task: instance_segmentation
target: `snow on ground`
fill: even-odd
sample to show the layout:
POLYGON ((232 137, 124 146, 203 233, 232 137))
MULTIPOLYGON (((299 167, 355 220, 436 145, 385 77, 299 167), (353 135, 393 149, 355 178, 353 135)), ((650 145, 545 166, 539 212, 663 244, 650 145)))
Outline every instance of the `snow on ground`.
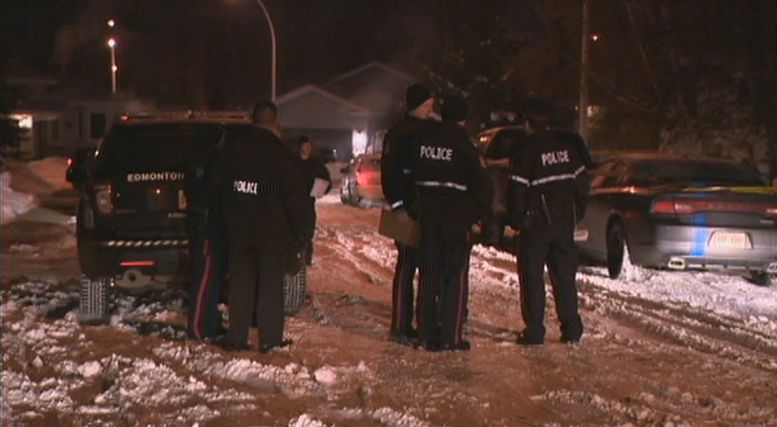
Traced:
POLYGON ((23 162, 7 159, 8 170, 0 174, 0 200, 2 212, 0 216, 0 222, 4 224, 9 222, 32 209, 38 204, 38 198, 62 190, 69 189, 70 185, 65 179, 65 171, 67 164, 67 159, 59 157, 51 157, 29 162, 23 162))
MULTIPOLYGON (((309 347, 314 335, 325 330, 355 343, 369 334, 371 328, 384 328, 369 315, 376 305, 350 287, 346 296, 324 293, 316 295, 310 311, 320 310, 321 318, 334 321, 311 323, 318 315, 289 319, 287 333, 299 346, 297 350, 279 350, 271 360, 225 353, 211 345, 185 340, 185 331, 173 321, 181 318, 183 302, 179 294, 159 299, 120 295, 110 325, 96 328, 79 325, 75 312, 79 296, 77 287, 64 289, 53 281, 22 281, 0 295, 0 312, 2 357, 0 423, 44 424, 48 413, 78 425, 211 425, 226 415, 260 413, 294 427, 317 427, 335 425, 378 425, 392 427, 427 427, 430 412, 389 399, 367 406, 362 399, 394 379, 384 373, 396 361, 424 360, 426 354, 407 357, 397 348, 388 348, 383 355, 359 354, 357 360, 322 359, 330 347, 299 358, 298 353, 309 347), (272 397, 296 402, 303 410, 275 413, 272 397), (338 313, 335 306, 352 307, 361 317, 350 319, 338 313), (125 418, 127 414, 152 413, 156 418, 125 418), (362 329, 348 329, 348 321, 357 322, 362 329), (337 302, 326 307, 327 297, 337 302)), ((499 321, 485 321, 493 307, 472 313, 475 349, 467 355, 430 355, 429 373, 440 365, 442 369, 401 384, 396 387, 418 396, 437 392, 435 411, 445 407, 438 402, 458 404, 456 382, 482 387, 482 368, 465 375, 479 358, 498 362, 505 353, 515 365, 501 377, 516 374, 528 379, 539 374, 525 369, 528 360, 545 359, 553 366, 578 363, 588 370, 605 369, 601 375, 610 375, 608 353, 617 353, 613 358, 660 357, 654 366, 674 373, 672 363, 679 357, 697 358, 712 355, 698 364, 726 378, 726 367, 743 366, 738 372, 777 373, 777 360, 767 357, 777 350, 777 286, 757 287, 739 277, 709 272, 670 272, 629 267, 621 280, 611 280, 600 267, 583 267, 577 277, 592 346, 576 350, 549 346, 535 354, 498 338, 511 332, 496 331, 499 321), (601 318, 624 317, 643 327, 636 333, 620 333, 621 325, 603 327, 601 318), (667 339, 659 341, 642 336, 643 330, 667 339), (460 361, 465 368, 446 369, 460 361)), ((583 408, 612 421, 607 425, 694 425, 683 421, 686 409, 725 421, 775 420, 773 409, 721 393, 683 387, 681 379, 673 389, 637 369, 601 383, 621 387, 621 381, 645 385, 632 394, 563 381, 538 387, 526 388, 529 400, 544 408, 583 408)), ((376 284, 389 293, 395 254, 393 242, 377 234, 375 218, 358 210, 349 226, 321 224, 317 238, 336 261, 350 264, 367 277, 357 285, 376 284)), ((513 256, 491 248, 475 246, 470 263, 470 279, 473 295, 486 294, 514 314, 518 282, 513 256)), ((500 403, 493 390, 470 397, 486 414, 500 403)), ((329 209, 339 209, 339 194, 333 192, 318 201, 329 209)), ((21 244, 9 247, 9 252, 20 255, 35 252, 33 245, 21 244)), ((742 378, 744 382, 769 381, 769 378, 742 378)), ((332 265, 335 274, 355 275, 332 265)), ((323 347, 336 345, 333 339, 323 347)))
MULTIPOLYGON (((777 336, 777 286, 756 286, 740 276, 711 272, 683 272, 654 270, 627 265, 627 271, 617 280, 609 279, 605 268, 583 266, 578 274, 578 281, 585 285, 590 285, 656 302, 686 305, 729 317, 737 317, 747 324, 777 336)), ((518 286, 518 277, 515 271, 515 257, 490 247, 475 245, 470 260, 470 284, 475 291, 481 288, 497 291, 501 288, 513 288, 518 286)), ((341 247, 339 251, 340 256, 354 258, 358 253, 384 268, 394 269, 395 250, 391 241, 373 231, 360 230, 354 231, 331 230, 341 247)))
POLYGON ((57 189, 68 189, 72 186, 66 181, 64 172, 67 167, 67 159, 62 157, 48 157, 42 159, 31 161, 27 163, 27 168, 35 175, 43 179, 57 189))
MULTIPOLYGON (((0 318, 7 333, 2 335, 3 367, 0 379, 3 391, 0 421, 16 419, 30 422, 40 418, 42 413, 50 411, 63 415, 72 414, 117 415, 127 408, 144 406, 154 411, 169 404, 179 408, 169 421, 190 423, 205 422, 221 414, 213 407, 230 403, 234 410, 249 409, 255 406, 255 396, 242 390, 241 385, 271 393, 279 392, 291 399, 319 396, 331 398, 343 392, 342 387, 356 379, 370 380, 373 372, 364 362, 351 366, 322 366, 315 369, 292 362, 282 366, 275 366, 244 358, 225 356, 206 344, 186 341, 169 326, 154 332, 169 339, 149 351, 145 357, 132 358, 112 353, 106 355, 87 357, 88 361, 77 363, 73 360, 83 359, 85 353, 98 353, 78 321, 74 308, 78 297, 77 290, 66 292, 52 290, 54 283, 40 282, 17 283, 12 292, 4 293, 0 307, 0 318), (100 383, 104 389, 87 405, 79 405, 69 396, 77 390, 91 387, 100 383), (13 364, 25 359, 27 354, 35 355, 31 366, 14 369, 13 364), (63 308, 68 311, 63 318, 48 322, 41 321, 63 308), (212 385, 214 379, 237 387, 217 387, 212 385), (35 380, 45 373, 56 375, 41 382, 35 380), (71 342, 77 340, 80 351, 74 351, 71 342), (28 411, 10 410, 29 407, 28 411)), ((180 300, 144 302, 130 296, 121 296, 117 302, 117 312, 110 325, 119 333, 135 334, 140 322, 166 310, 180 310, 180 300)), ((359 409, 349 409, 339 415, 349 418, 359 417, 384 421, 389 426, 425 426, 408 414, 383 408, 356 414, 359 409)), ((325 426, 304 414, 289 424, 298 426, 325 426)), ((289 329, 295 329, 295 319, 291 319, 289 329)))
POLYGON ((9 222, 33 208, 36 203, 35 197, 31 195, 14 191, 11 187, 11 183, 12 177, 10 171, 4 171, 0 176, 0 200, 2 212, 0 214, 0 222, 4 224, 9 222))

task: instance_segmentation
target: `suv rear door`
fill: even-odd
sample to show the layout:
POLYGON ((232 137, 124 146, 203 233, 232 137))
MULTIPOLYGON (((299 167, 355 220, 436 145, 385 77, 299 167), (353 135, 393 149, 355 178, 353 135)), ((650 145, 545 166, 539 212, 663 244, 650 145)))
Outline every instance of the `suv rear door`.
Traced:
POLYGON ((101 146, 96 159, 93 181, 95 188, 107 188, 110 193, 110 207, 95 206, 97 216, 106 227, 116 233, 115 237, 132 238, 166 237, 181 236, 185 233, 186 201, 184 186, 187 173, 192 173, 196 165, 204 165, 214 156, 217 144, 224 139, 232 138, 227 133, 236 133, 246 125, 225 125, 213 123, 154 123, 150 124, 121 124, 114 127, 101 146))

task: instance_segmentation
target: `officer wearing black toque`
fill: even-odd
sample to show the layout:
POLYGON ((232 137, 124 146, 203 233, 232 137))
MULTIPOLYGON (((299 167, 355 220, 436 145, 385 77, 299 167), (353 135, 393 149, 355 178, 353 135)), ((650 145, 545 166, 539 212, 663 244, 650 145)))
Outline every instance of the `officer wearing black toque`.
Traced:
POLYGON ((548 130, 549 111, 537 110, 528 114, 525 122, 528 139, 513 159, 511 172, 512 202, 510 213, 510 223, 513 228, 519 230, 518 269, 520 276, 520 288, 521 310, 525 328, 517 343, 524 345, 542 345, 545 337, 544 316, 545 309, 544 266, 548 266, 558 315, 561 325, 561 341, 567 343, 578 343, 583 333, 583 326, 578 311, 578 300, 575 278, 579 261, 574 239, 575 224, 582 219, 589 186, 589 180, 585 165, 591 161, 575 139, 566 137, 559 133, 548 130))
POLYGON ((485 164, 476 148, 471 142, 464 126, 468 111, 466 102, 458 97, 448 97, 442 104, 442 121, 432 136, 421 141, 415 152, 412 175, 416 187, 422 232, 420 252, 420 276, 418 317, 419 321, 419 338, 423 347, 430 350, 469 350, 470 343, 462 339, 462 329, 466 316, 466 292, 463 275, 467 273, 466 267, 471 247, 469 237, 474 226, 488 213, 491 197, 491 190, 485 170, 485 164))
MULTIPOLYGON (((437 122, 432 119, 434 104, 434 98, 430 89, 420 84, 413 84, 406 91, 406 115, 387 132, 384 138, 381 162, 381 177, 383 193, 391 209, 396 212, 401 220, 410 223, 410 219, 417 217, 415 202, 415 189, 410 176, 412 155, 419 141, 426 138, 436 128, 437 122)), ((395 240, 397 251, 397 258, 392 287, 392 318, 390 332, 390 339, 401 344, 408 345, 417 337, 417 332, 413 327, 414 301, 413 282, 418 265, 418 256, 417 249, 395 240)))

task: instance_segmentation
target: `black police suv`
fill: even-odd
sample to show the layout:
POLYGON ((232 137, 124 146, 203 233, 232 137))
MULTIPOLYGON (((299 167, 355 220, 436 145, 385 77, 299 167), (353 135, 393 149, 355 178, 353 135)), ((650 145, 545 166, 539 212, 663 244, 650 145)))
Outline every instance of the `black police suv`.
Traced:
POLYGON ((172 114, 164 117, 125 117, 113 126, 96 151, 93 160, 86 171, 72 171, 71 175, 80 189, 76 228, 79 262, 84 278, 82 283, 81 312, 86 319, 92 314, 103 316, 107 310, 106 286, 114 286, 131 291, 144 291, 150 289, 164 289, 175 283, 184 283, 189 278, 187 220, 187 199, 184 188, 187 173, 191 173, 215 155, 217 144, 227 141, 248 130, 250 125, 245 117, 238 115, 192 113, 183 115, 172 114))

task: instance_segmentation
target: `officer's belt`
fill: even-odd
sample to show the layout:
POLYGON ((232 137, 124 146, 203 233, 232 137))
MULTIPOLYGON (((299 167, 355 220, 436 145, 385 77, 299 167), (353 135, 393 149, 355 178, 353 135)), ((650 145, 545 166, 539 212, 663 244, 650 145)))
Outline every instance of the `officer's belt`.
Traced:
POLYGON ((585 166, 581 166, 573 173, 552 175, 531 181, 523 177, 516 175, 511 175, 510 178, 513 181, 529 186, 535 186, 545 184, 551 182, 561 181, 566 180, 573 180, 585 170, 585 166))
POLYGON ((428 181, 417 181, 416 184, 417 186, 426 187, 436 187, 449 188, 454 189, 460 191, 467 191, 467 187, 468 186, 452 182, 428 181))

